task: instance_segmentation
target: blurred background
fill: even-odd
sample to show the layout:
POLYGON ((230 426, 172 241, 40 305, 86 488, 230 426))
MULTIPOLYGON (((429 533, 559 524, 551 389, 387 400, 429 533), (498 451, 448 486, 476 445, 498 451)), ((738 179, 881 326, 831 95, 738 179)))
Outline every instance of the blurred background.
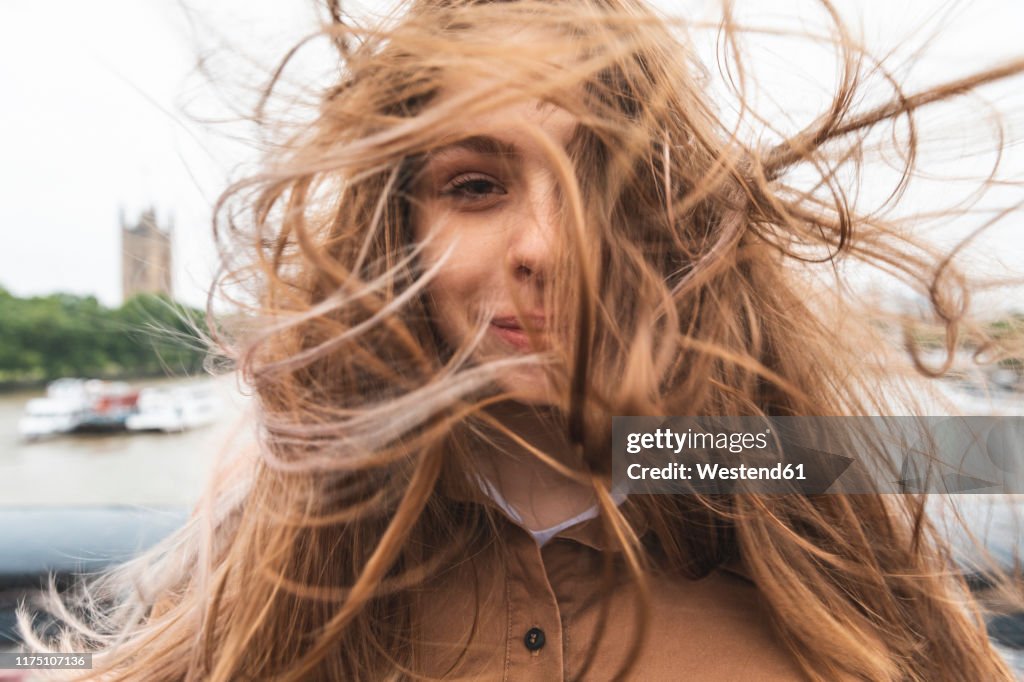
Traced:
MULTIPOLYGON (((226 0, 202 5, 170 0, 92 2, 7 0, 0 4, 0 235, 0 595, 0 643, 6 605, 45 568, 67 572, 124 558, 176 526, 199 497, 206 475, 227 443, 252 434, 245 412, 249 399, 233 377, 207 374, 197 330, 203 330, 205 301, 219 261, 210 231, 213 205, 228 183, 256 167, 267 142, 247 119, 267 78, 287 49, 316 30, 319 15, 314 1, 226 0)), ((1019 31, 1024 24, 1024 4, 999 0, 872 2, 842 0, 835 5, 911 90, 952 79, 1021 55, 1019 31)), ((828 18, 815 2, 737 2, 740 22, 762 29, 748 36, 751 64, 761 88, 752 96, 760 110, 783 130, 795 130, 825 108, 838 70, 834 53, 818 41, 773 35, 772 26, 821 33, 828 18)), ((991 165, 993 135, 992 108, 1012 112, 1002 121, 1014 139, 1021 139, 1024 108, 1019 81, 984 88, 961 110, 940 107, 921 118, 935 134, 924 145, 935 167, 950 173, 919 181, 904 203, 913 210, 948 201, 959 177, 985 172, 991 165)), ((1024 414, 1024 362, 1020 357, 974 363, 972 338, 963 338, 957 362, 940 389, 956 408, 969 414, 1024 414)), ((715 65, 724 59, 713 28, 721 6, 709 0, 659 1, 658 8, 693 22, 692 45, 711 73, 710 87, 727 119, 734 111, 715 65)), ((988 231, 961 258, 985 277, 1024 277, 1024 227, 1014 218, 988 231)), ((305 47, 283 76, 280 117, 298 126, 312 86, 331 78, 331 48, 321 39, 305 47)), ((1005 150, 1001 173, 1012 182, 992 187, 971 215, 936 228, 934 240, 953 244, 1001 208, 1022 202, 1020 146, 1005 150)), ((992 330, 1010 337, 1024 336, 1024 296, 1019 286, 1001 286, 984 291, 974 304, 992 330)), ((894 312, 921 309, 921 295, 873 273, 851 272, 851 279, 894 312)), ((1008 552, 1017 540, 1016 528, 997 512, 991 541, 1008 552)), ((393 4, 363 1, 344 5, 356 17, 385 16, 393 4)), ((865 181, 864 200, 888 190, 892 179, 881 163, 877 177, 865 181)), ((937 329, 922 320, 917 337, 938 347, 937 329)), ((214 313, 232 315, 215 300, 214 313)))

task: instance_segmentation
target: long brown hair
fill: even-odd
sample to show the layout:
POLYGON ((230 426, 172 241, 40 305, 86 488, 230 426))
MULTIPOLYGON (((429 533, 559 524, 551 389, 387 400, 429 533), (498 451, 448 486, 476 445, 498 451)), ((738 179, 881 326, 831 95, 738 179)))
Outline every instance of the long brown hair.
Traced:
MULTIPOLYGON (((949 256, 853 201, 850 185, 879 129, 902 120, 902 172, 890 198, 896 200, 916 168, 918 109, 1024 71, 1022 60, 919 93, 907 93, 890 77, 891 100, 858 110, 864 72, 887 73, 858 47, 829 3, 823 1, 844 66, 829 109, 807 127, 768 147, 743 139, 706 97, 704 73, 681 29, 636 0, 533 1, 413 0, 376 28, 357 27, 329 2, 332 19, 323 30, 338 50, 339 81, 322 94, 314 120, 276 146, 260 174, 231 186, 217 207, 226 292, 245 287, 246 332, 220 333, 216 342, 256 393, 260 445, 214 481, 189 524, 159 548, 87 585, 61 614, 70 624, 58 646, 65 651, 97 649, 96 672, 112 679, 393 679, 417 676, 415 633, 408 635, 413 590, 494 532, 489 510, 469 511, 452 500, 475 495, 473 449, 495 424, 485 408, 505 398, 496 380, 519 364, 537 363, 555 386, 552 413, 576 445, 578 457, 564 472, 594 487, 610 541, 621 549, 640 596, 637 642, 616 676, 625 677, 640 653, 647 576, 653 569, 692 579, 739 560, 762 592, 786 647, 813 679, 931 680, 1010 679, 947 548, 925 514, 924 495, 632 496, 618 509, 609 495, 608 423, 611 415, 867 415, 888 413, 901 382, 872 383, 891 365, 872 326, 853 314, 840 269, 854 260, 888 271, 927 296, 951 353, 967 316, 964 282, 949 256), (427 151, 458 134, 465 119, 527 99, 552 101, 581 121, 569 149, 549 152, 563 198, 564 237, 557 272, 546 291, 550 308, 575 329, 568 342, 547 355, 478 363, 471 348, 450 348, 434 329, 426 288, 436 271, 422 265, 410 228, 418 166, 427 151), (478 76, 481 86, 439 96, 452 74, 478 76), (633 511, 647 516, 652 534, 640 539, 627 519, 633 511), (495 27, 523 27, 526 43, 504 42, 495 27), (840 285, 830 293, 821 271, 840 285)), ((720 29, 737 60, 740 30, 727 3, 720 29)))

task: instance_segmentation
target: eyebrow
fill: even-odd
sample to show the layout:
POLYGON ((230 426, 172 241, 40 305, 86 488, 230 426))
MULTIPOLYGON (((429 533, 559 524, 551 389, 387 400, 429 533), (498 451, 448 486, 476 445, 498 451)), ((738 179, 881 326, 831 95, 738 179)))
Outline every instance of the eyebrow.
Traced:
POLYGON ((427 155, 428 158, 453 152, 461 149, 481 154, 499 156, 514 156, 519 154, 517 147, 513 144, 502 141, 494 137, 485 135, 477 135, 463 138, 430 151, 427 155))

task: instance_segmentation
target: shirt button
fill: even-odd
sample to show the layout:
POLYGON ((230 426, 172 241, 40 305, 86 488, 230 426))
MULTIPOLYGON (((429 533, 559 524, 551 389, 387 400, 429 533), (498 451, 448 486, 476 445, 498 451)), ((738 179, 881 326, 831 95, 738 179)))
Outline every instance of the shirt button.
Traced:
POLYGON ((534 627, 527 631, 524 638, 524 644, 529 651, 534 652, 539 651, 545 644, 545 633, 539 628, 534 627))

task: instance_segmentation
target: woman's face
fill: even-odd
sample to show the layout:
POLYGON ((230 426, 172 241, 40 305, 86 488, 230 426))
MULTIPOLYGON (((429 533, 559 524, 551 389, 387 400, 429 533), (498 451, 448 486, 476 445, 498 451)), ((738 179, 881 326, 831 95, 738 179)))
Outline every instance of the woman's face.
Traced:
MULTIPOLYGON (((415 193, 414 232, 417 242, 424 242, 423 263, 426 269, 445 258, 428 290, 436 325, 447 343, 455 349, 473 341, 480 329, 484 330, 475 358, 494 359, 545 350, 557 325, 545 307, 545 288, 551 280, 560 219, 560 191, 545 143, 566 147, 576 128, 576 119, 564 109, 536 100, 509 106, 468 122, 465 133, 429 153, 415 193)), ((515 370, 501 386, 519 400, 533 404, 550 401, 544 373, 536 367, 515 370)))

